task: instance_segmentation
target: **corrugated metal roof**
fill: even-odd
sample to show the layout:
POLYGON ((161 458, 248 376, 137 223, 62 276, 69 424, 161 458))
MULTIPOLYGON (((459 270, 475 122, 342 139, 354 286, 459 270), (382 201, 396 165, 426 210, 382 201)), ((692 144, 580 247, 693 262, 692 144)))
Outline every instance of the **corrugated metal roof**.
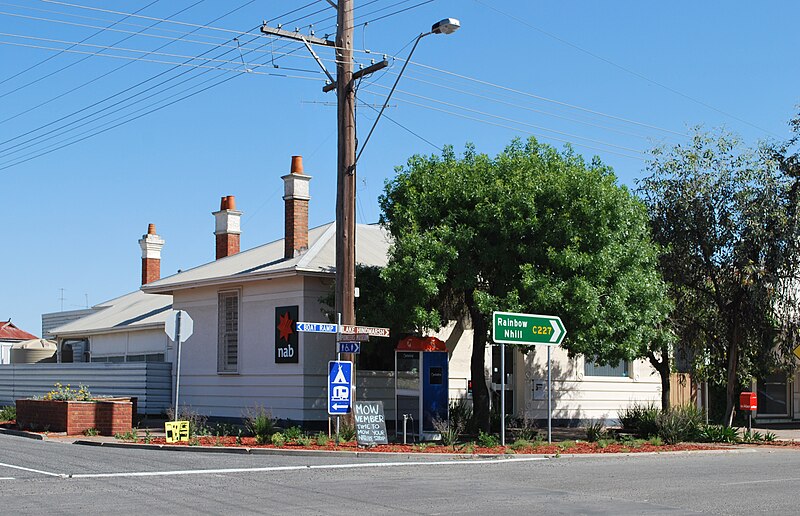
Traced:
MULTIPOLYGON (((51 334, 60 338, 75 337, 108 332, 138 330, 161 326, 172 311, 172 291, 188 288, 202 284, 212 285, 263 279, 276 275, 313 273, 334 275, 335 271, 335 222, 309 230, 309 250, 290 259, 283 259, 284 243, 282 239, 220 259, 145 285, 141 290, 93 306, 95 313, 51 330, 51 334)), ((379 226, 358 224, 356 230, 356 254, 358 263, 366 265, 383 266, 387 263, 387 257, 390 240, 387 233, 379 226)))
POLYGON ((33 339, 37 339, 37 336, 20 329, 9 321, 0 321, 0 340, 7 341, 21 341, 33 339))
MULTIPOLYGON (((309 250, 288 260, 283 257, 285 243, 282 239, 227 257, 197 267, 148 284, 141 288, 146 292, 168 294, 175 290, 194 287, 200 285, 220 284, 250 281, 276 275, 307 273, 335 274, 335 222, 309 230, 309 250)), ((356 256, 359 264, 381 266, 387 264, 387 255, 390 242, 389 236, 380 226, 359 224, 356 229, 356 256)))
POLYGON ((50 333, 60 338, 84 336, 84 335, 129 330, 146 329, 163 326, 166 319, 172 311, 172 296, 147 294, 139 290, 100 304, 94 307, 99 311, 51 330, 50 333))

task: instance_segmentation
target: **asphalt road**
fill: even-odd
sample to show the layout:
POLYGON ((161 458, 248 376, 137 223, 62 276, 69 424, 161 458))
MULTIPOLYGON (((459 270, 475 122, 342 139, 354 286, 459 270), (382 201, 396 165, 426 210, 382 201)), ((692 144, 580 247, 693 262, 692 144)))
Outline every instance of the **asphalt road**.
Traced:
POLYGON ((674 453, 647 455, 471 460, 456 460, 427 456, 421 459, 314 457, 198 453, 90 447, 0 435, 0 514, 366 514, 644 514, 798 514, 797 486, 800 482, 800 452, 786 449, 761 449, 724 453, 674 453))

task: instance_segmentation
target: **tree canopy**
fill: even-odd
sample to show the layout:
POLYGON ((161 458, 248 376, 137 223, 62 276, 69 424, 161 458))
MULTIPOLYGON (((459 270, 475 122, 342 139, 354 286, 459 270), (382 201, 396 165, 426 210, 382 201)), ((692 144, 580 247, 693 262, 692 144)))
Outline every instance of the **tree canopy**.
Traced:
POLYGON ((669 341, 660 327, 670 309, 657 268, 657 251, 650 239, 646 210, 617 179, 611 169, 596 159, 589 163, 568 148, 561 152, 532 138, 526 142, 516 140, 493 159, 468 146, 460 157, 448 146, 440 156, 412 156, 387 185, 381 198, 382 222, 393 237, 389 263, 382 273, 394 310, 408 328, 439 329, 446 321, 468 316, 474 331, 472 367, 474 413, 479 427, 488 429, 488 392, 485 381, 484 351, 489 338, 492 310, 560 315, 568 331, 564 345, 571 354, 582 354, 603 364, 660 354, 669 341))
POLYGON ((675 302, 671 325, 680 338, 682 345, 690 348, 695 359, 694 366, 700 377, 727 388, 726 423, 731 425, 738 389, 742 384, 779 366, 793 367, 791 349, 796 345, 797 214, 798 173, 790 173, 791 161, 780 162, 781 148, 763 146, 757 150, 745 149, 736 138, 724 132, 709 134, 698 130, 689 144, 655 149, 648 164, 650 175, 640 182, 640 192, 649 210, 655 240, 661 245, 660 266, 675 302))

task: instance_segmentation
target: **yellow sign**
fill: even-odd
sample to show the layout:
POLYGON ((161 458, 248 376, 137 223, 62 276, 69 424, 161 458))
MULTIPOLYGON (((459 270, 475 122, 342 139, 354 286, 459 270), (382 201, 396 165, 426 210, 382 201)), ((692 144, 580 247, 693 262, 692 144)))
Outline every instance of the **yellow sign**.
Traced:
POLYGON ((793 349, 793 354, 799 358, 800 358, 800 346, 798 346, 793 349))
POLYGON ((180 441, 189 441, 189 421, 174 421, 170 422, 165 422, 166 443, 172 443, 180 441))

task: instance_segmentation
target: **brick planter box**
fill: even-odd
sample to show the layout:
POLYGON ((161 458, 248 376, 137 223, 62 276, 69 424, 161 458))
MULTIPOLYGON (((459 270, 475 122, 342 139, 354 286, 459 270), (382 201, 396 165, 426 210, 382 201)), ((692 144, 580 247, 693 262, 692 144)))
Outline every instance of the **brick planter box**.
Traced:
POLYGON ((43 430, 54 432, 64 432, 68 435, 82 435, 86 429, 95 428, 100 435, 112 436, 118 433, 123 433, 131 431, 133 426, 133 403, 130 399, 123 401, 118 399, 112 400, 84 401, 58 401, 25 399, 16 401, 17 424, 20 429, 43 430))

